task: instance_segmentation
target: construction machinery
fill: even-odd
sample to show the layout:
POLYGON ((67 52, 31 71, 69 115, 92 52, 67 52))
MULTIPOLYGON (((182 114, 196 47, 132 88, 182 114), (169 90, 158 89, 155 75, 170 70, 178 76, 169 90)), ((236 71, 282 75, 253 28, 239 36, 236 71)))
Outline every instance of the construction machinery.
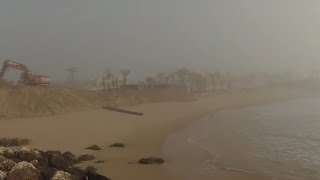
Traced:
POLYGON ((0 74, 0 78, 3 78, 7 70, 10 68, 16 69, 22 71, 20 79, 18 83, 19 84, 25 85, 28 86, 47 86, 50 84, 50 80, 49 76, 35 75, 33 75, 30 69, 25 65, 8 59, 9 60, 4 61, 0 74))

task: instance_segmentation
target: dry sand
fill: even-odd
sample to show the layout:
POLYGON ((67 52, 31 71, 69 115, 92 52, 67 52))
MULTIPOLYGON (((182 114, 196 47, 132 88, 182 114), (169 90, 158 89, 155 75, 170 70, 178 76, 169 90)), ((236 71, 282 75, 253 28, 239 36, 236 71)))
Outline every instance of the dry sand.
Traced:
POLYGON ((141 90, 119 89, 115 91, 99 91, 81 90, 61 88, 24 87, 13 86, 0 79, 0 119, 11 118, 50 116, 60 114, 64 114, 72 112, 81 111, 92 109, 100 109, 104 106, 130 106, 143 103, 154 102, 163 102, 171 100, 183 101, 188 100, 189 94, 184 88, 175 87, 156 89, 145 89, 141 90))
MULTIPOLYGON (((125 180, 126 179, 153 180, 176 179, 178 177, 169 177, 166 172, 165 166, 148 166, 132 164, 128 164, 128 162, 137 160, 142 157, 155 156, 161 157, 161 146, 167 136, 178 129, 183 127, 192 120, 195 120, 207 112, 230 108, 235 108, 290 99, 292 98, 314 94, 315 89, 284 87, 250 90, 246 90, 203 96, 196 101, 192 102, 167 102, 137 105, 129 107, 126 109, 142 112, 146 115, 141 117, 118 113, 105 110, 92 110, 48 117, 10 119, 1 120, 0 133, 0 137, 19 137, 32 139, 31 147, 47 150, 52 150, 71 151, 78 155, 86 153, 95 155, 98 160, 105 160, 104 164, 94 164, 90 161, 82 166, 91 165, 97 167, 99 172, 113 179, 125 180), (98 152, 94 152, 89 150, 84 150, 85 147, 94 144, 98 145, 104 149, 98 152), (112 148, 108 148, 109 145, 116 142, 124 143, 128 146, 122 149, 112 148)), ((214 179, 229 180, 259 180, 264 178, 237 172, 221 171, 217 171, 214 179)))

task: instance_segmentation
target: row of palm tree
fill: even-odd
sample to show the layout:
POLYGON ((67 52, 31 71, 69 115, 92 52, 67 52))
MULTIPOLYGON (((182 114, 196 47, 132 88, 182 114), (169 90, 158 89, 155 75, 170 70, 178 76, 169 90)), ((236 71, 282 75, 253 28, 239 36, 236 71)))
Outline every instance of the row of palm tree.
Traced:
MULTIPOLYGON (((155 84, 170 84, 183 86, 187 88, 192 92, 197 93, 202 93, 210 91, 213 92, 220 90, 230 89, 237 86, 239 83, 245 86, 248 84, 253 84, 258 81, 263 83, 263 81, 268 82, 265 84, 270 84, 269 80, 270 81, 275 82, 281 82, 285 80, 292 79, 291 75, 287 73, 285 74, 262 74, 264 73, 255 74, 232 76, 229 74, 217 72, 211 73, 200 73, 191 71, 186 68, 180 68, 173 72, 169 73, 159 73, 155 76, 150 76, 145 79, 144 83, 149 87, 154 87, 155 84)), ((120 86, 126 86, 128 77, 131 71, 128 69, 121 69, 120 72, 122 76, 122 82, 108 69, 106 69, 103 76, 102 81, 103 89, 108 90, 120 88, 120 86)), ((314 73, 319 77, 320 72, 314 73)))
POLYGON ((168 84, 181 85, 189 89, 190 92, 200 93, 209 92, 215 92, 219 90, 228 90, 238 88, 252 88, 257 87, 274 85, 278 84, 289 83, 302 80, 320 80, 320 70, 315 70, 306 76, 305 74, 300 74, 296 72, 292 72, 264 73, 246 73, 235 75, 231 75, 227 73, 216 72, 210 73, 202 73, 191 71, 186 68, 180 68, 173 72, 169 73, 159 73, 153 77, 150 76, 145 79, 145 83, 150 87, 154 87, 154 84, 168 84))
POLYGON ((191 92, 202 93, 206 92, 207 91, 216 91, 219 89, 226 88, 226 87, 230 88, 231 87, 226 75, 222 75, 222 74, 218 72, 214 73, 208 73, 204 74, 196 72, 193 72, 185 68, 181 68, 179 69, 178 69, 174 72, 166 74, 164 73, 159 73, 154 77, 149 76, 145 79, 145 83, 150 87, 155 84, 157 83, 162 84, 178 84, 184 86, 190 90, 191 92))

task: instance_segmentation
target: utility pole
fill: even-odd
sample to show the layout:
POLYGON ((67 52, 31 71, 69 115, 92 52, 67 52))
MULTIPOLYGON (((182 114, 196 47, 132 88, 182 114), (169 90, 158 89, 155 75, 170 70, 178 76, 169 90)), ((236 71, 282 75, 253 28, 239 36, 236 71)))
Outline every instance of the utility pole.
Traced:
POLYGON ((71 78, 71 84, 73 88, 75 85, 75 80, 76 82, 75 75, 78 71, 79 70, 75 67, 70 68, 66 69, 68 72, 71 78))

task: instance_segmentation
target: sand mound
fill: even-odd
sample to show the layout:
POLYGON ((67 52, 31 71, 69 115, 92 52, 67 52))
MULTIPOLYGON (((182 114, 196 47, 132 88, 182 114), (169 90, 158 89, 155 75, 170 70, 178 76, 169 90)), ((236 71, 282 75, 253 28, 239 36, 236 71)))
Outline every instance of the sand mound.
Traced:
POLYGON ((13 117, 30 117, 46 115, 52 115, 69 111, 74 110, 82 109, 88 107, 86 102, 84 102, 81 98, 77 96, 69 90, 63 89, 52 89, 37 87, 24 87, 11 89, 6 88, 4 89, 0 89, 0 117, 4 118, 13 117))
POLYGON ((128 106, 143 103, 151 102, 176 101, 186 100, 188 96, 187 92, 185 90, 177 88, 140 90, 120 90, 109 93, 110 92, 82 90, 62 89, 54 88, 32 87, 14 87, 7 83, 0 81, 3 88, 0 88, 0 118, 32 117, 43 116, 47 116, 69 112, 90 109, 101 108, 104 106, 111 106, 115 107, 124 106, 128 106))
POLYGON ((0 88, 8 88, 12 87, 12 85, 6 81, 4 79, 0 78, 0 88))

